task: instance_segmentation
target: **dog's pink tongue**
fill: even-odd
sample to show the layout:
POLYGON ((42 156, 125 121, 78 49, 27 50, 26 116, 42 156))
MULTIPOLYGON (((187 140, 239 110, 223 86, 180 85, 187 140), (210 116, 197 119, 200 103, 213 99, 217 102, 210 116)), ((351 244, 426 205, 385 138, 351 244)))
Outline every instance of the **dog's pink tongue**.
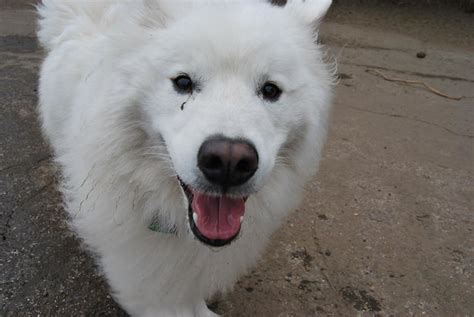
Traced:
POLYGON ((192 204, 193 211, 198 215, 198 221, 195 223, 200 233, 209 239, 227 240, 234 237, 239 232, 240 226, 240 218, 245 214, 245 202, 243 198, 237 198, 235 199, 224 196, 217 197, 213 196, 209 196, 198 192, 193 192, 194 196, 192 204))

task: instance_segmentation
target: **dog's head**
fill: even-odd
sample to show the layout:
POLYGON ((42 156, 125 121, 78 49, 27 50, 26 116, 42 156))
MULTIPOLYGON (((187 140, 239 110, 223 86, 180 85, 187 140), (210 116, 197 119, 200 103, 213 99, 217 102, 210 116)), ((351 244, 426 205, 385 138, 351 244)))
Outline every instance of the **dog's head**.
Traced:
MULTIPOLYGON (((215 246, 225 245, 237 236, 246 215, 246 202, 262 192, 265 187, 274 195, 293 194, 315 170, 324 138, 332 78, 317 44, 315 26, 328 9, 331 0, 290 0, 284 7, 274 6, 264 1, 212 1, 162 5, 160 17, 150 18, 142 23, 147 31, 147 44, 140 50, 135 61, 129 65, 132 83, 144 94, 141 105, 146 120, 146 130, 150 140, 165 144, 166 151, 179 183, 189 202, 189 224, 195 236, 205 243, 215 246)), ((268 207, 273 208, 267 196, 268 207)))

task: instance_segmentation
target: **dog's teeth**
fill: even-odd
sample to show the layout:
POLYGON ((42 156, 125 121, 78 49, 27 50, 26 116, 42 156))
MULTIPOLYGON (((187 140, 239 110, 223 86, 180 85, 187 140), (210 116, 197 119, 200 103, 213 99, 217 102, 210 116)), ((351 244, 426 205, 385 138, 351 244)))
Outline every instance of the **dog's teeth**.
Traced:
POLYGON ((244 217, 242 215, 240 218, 240 223, 242 223, 244 219, 244 217))
POLYGON ((193 214, 193 219, 195 224, 196 223, 197 225, 198 219, 198 215, 195 211, 193 214))

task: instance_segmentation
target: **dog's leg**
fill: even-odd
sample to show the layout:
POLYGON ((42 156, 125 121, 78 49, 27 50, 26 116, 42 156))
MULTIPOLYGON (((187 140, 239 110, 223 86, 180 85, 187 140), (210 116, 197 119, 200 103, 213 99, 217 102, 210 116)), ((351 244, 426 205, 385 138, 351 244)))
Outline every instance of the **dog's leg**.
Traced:
POLYGON ((181 309, 173 310, 150 310, 145 313, 145 314, 141 315, 137 315, 137 317, 196 317, 196 315, 194 314, 192 309, 180 308, 181 309))
POLYGON ((170 310, 149 310, 140 317, 220 317, 208 309, 204 301, 203 301, 197 305, 193 308, 179 307, 181 308, 170 310))
POLYGON ((198 317, 218 317, 221 315, 218 315, 211 311, 207 306, 204 300, 203 300, 196 306, 195 311, 195 316, 198 317))

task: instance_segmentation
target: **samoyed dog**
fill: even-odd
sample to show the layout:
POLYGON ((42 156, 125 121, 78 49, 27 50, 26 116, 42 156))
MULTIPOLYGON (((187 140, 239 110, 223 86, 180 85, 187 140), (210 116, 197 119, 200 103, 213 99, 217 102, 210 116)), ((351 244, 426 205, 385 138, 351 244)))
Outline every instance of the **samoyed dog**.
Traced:
POLYGON ((205 300, 215 293, 228 290, 247 269, 256 263, 272 233, 300 200, 305 182, 313 175, 317 167, 325 137, 333 80, 332 72, 317 41, 317 25, 331 4, 331 0, 289 0, 283 7, 261 0, 196 0, 192 1, 146 0, 44 0, 39 7, 39 39, 48 54, 41 69, 39 110, 45 135, 54 149, 55 159, 62 173, 61 187, 71 226, 94 255, 109 284, 116 301, 132 316, 217 316, 206 307, 205 300))

